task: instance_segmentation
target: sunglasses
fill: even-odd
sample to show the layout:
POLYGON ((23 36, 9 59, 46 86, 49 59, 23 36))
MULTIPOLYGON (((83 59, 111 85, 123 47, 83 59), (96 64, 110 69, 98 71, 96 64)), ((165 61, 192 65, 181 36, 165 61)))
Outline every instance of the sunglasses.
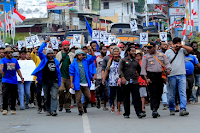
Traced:
POLYGON ((147 51, 149 50, 145 50, 143 51, 147 51))
POLYGON ((13 53, 13 51, 7 51, 7 54, 9 54, 13 53))

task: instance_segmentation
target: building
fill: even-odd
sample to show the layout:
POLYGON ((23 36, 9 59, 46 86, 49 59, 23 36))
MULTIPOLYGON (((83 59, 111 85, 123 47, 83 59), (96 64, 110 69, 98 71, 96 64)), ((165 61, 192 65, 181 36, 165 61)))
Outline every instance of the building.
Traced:
POLYGON ((124 23, 130 22, 131 19, 133 15, 132 16, 132 11, 131 6, 132 2, 138 2, 138 0, 101 0, 101 10, 106 9, 114 9, 115 11, 115 16, 111 17, 109 17, 107 18, 114 22, 126 22, 124 23))
POLYGON ((9 12, 11 8, 12 9, 14 7, 16 7, 16 0, 0 0, 0 11, 4 11, 9 12))

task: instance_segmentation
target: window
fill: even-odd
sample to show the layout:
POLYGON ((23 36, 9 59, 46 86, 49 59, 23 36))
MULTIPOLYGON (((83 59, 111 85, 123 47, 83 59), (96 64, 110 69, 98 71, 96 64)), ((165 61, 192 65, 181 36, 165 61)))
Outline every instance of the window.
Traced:
POLYGON ((109 2, 104 2, 104 9, 109 9, 109 2))
POLYGON ((129 3, 127 3, 127 14, 129 14, 129 3))
POLYGON ((4 11, 4 5, 2 4, 0 4, 0 11, 4 11))

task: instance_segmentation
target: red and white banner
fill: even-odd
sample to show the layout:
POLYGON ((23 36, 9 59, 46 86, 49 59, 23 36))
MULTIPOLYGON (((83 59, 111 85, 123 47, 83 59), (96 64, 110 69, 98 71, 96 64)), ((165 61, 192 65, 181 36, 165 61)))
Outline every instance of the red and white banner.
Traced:
POLYGON ((163 6, 161 5, 155 5, 154 10, 160 12, 162 12, 163 8, 163 6))
POLYGON ((21 22, 23 22, 24 21, 26 17, 22 15, 14 8, 13 9, 13 18, 21 22))

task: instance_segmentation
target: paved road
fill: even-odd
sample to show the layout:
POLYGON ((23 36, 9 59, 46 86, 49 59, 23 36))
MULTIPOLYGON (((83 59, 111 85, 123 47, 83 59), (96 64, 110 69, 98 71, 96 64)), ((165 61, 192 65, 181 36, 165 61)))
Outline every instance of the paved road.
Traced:
POLYGON ((7 116, 0 115, 0 133, 51 133, 66 133, 64 132, 71 133, 190 133, 200 133, 200 105, 188 105, 187 108, 191 115, 184 117, 180 117, 178 112, 175 116, 170 116, 168 110, 164 110, 160 109, 159 112, 161 114, 161 118, 153 119, 151 116, 151 112, 149 106, 146 105, 147 117, 142 119, 138 119, 134 112, 133 114, 134 110, 132 106, 132 114, 130 115, 130 119, 124 119, 123 116, 119 116, 115 113, 111 113, 107 111, 103 111, 101 107, 99 110, 95 108, 89 108, 87 115, 83 115, 82 117, 77 115, 78 114, 77 107, 73 108, 71 115, 64 112, 58 112, 58 116, 55 117, 51 116, 46 116, 44 112, 41 114, 37 114, 37 109, 35 108, 28 109, 23 111, 17 110, 16 115, 10 115, 10 110, 7 116))

